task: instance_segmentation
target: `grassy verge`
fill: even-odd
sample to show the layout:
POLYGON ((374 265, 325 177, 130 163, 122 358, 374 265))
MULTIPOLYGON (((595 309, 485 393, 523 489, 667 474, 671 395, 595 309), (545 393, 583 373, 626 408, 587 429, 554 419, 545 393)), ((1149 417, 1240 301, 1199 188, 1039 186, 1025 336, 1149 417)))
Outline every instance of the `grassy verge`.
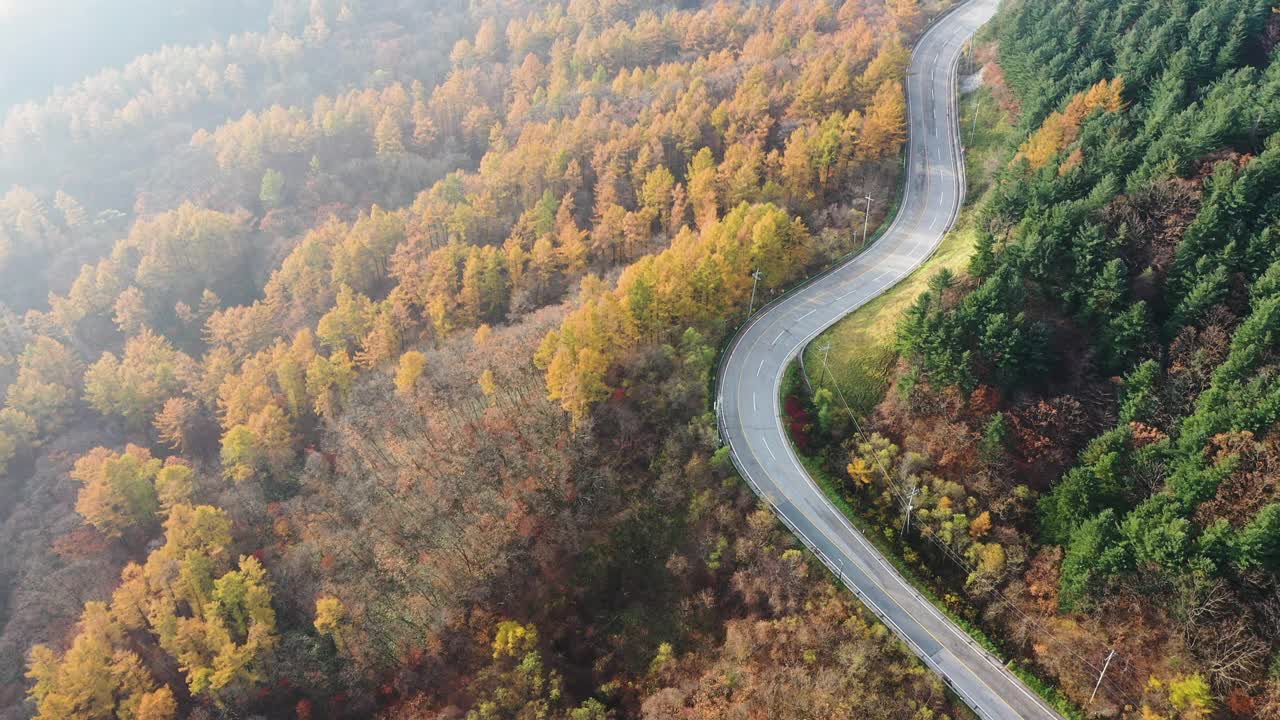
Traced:
POLYGON ((968 198, 981 198, 992 185, 996 174, 1000 167, 1007 163, 1017 138, 1017 131, 1012 118, 999 107, 990 88, 983 86, 963 96, 960 101, 961 124, 961 139, 965 149, 966 174, 968 182, 968 198))
MULTIPOLYGON (((926 286, 928 279, 942 269, 963 272, 973 251, 976 238, 974 223, 976 204, 963 210, 954 229, 948 233, 935 253, 917 270, 897 285, 841 320, 820 336, 806 349, 804 362, 815 388, 837 383, 855 413, 865 416, 884 396, 897 355, 893 344, 897 323, 926 286), (823 353, 818 349, 830 344, 826 365, 830 373, 823 372, 823 353)), ((989 89, 982 87, 963 97, 960 104, 962 141, 965 146, 969 198, 980 198, 990 188, 996 172, 1006 159, 1016 132, 1008 117, 1000 110, 989 89)))
POLYGON ((945 267, 960 273, 966 267, 974 246, 974 233, 965 213, 958 228, 947 235, 934 255, 912 274, 892 288, 841 320, 813 341, 805 351, 805 365, 816 388, 829 386, 831 382, 838 384, 853 410, 864 417, 883 398, 897 354, 893 344, 898 321, 927 285, 928 278, 945 267), (822 347, 830 344, 826 360, 828 372, 823 372, 824 365, 822 347))

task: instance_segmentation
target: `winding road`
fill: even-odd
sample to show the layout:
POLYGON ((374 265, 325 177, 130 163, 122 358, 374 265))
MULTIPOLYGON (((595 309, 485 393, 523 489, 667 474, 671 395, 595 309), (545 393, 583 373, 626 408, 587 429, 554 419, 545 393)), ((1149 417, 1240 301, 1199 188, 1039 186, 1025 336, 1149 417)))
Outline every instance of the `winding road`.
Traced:
POLYGON ((734 464, 755 490, 822 561, 984 720, 1060 719, 1059 715, 912 588, 827 499, 805 471, 786 436, 781 419, 780 388, 787 365, 820 332, 910 274, 933 252, 957 216, 964 197, 964 177, 956 123, 955 77, 964 43, 994 14, 998 0, 969 0, 933 24, 915 46, 907 78, 909 127, 907 184, 899 212, 886 233, 866 251, 762 309, 740 330, 726 353, 717 399, 721 435, 730 447, 734 464))

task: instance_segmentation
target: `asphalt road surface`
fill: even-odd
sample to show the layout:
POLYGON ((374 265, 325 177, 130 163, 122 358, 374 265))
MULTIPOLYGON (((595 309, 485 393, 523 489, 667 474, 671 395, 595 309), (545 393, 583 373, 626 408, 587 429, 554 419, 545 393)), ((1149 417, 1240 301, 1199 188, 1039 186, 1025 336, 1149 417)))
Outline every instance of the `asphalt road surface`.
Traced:
POLYGON ((779 394, 785 368, 817 334, 907 276, 932 253, 954 221, 964 198, 964 179, 956 124, 955 75, 963 45, 995 12, 997 0, 971 0, 935 23, 915 46, 907 81, 909 125, 907 186, 900 211, 888 230, 872 247, 841 266, 760 311, 738 335, 726 355, 717 402, 722 436, 731 448, 734 463, 753 488, 847 586, 913 649, 982 719, 1061 719, 999 662, 919 595, 828 501, 799 463, 782 426, 779 394))

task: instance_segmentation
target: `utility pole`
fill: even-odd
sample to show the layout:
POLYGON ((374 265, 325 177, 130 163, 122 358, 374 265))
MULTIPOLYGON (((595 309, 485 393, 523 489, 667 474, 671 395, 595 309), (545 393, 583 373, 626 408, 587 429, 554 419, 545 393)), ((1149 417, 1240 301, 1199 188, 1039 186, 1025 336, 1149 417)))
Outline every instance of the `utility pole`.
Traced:
POLYGON ((864 225, 863 246, 867 245, 867 235, 869 223, 869 218, 871 210, 872 197, 868 193, 865 197, 867 204, 866 212, 864 216, 864 225))
POLYGON ((976 136, 976 128, 979 114, 981 107, 982 101, 980 97, 977 101, 974 112, 973 126, 971 132, 971 137, 976 136))
POLYGON ((914 499, 920 492, 918 487, 912 487, 906 499, 905 510, 904 524, 902 532, 902 538, 905 538, 905 535, 909 529, 909 526, 911 513, 914 508, 914 499))
POLYGON ((1109 665, 1110 662, 1116 653, 1117 652, 1112 648, 1105 661, 1097 682, 1089 701, 1090 706, 1094 699, 1109 665))
POLYGON ((763 273, 757 269, 751 275, 753 279, 753 288, 747 318, 749 319, 754 309, 754 299, 756 295, 757 287, 759 279, 762 277, 763 273))
POLYGON ((824 374, 829 374, 829 368, 827 360, 831 345, 829 341, 820 346, 818 349, 822 351, 823 370, 824 374))

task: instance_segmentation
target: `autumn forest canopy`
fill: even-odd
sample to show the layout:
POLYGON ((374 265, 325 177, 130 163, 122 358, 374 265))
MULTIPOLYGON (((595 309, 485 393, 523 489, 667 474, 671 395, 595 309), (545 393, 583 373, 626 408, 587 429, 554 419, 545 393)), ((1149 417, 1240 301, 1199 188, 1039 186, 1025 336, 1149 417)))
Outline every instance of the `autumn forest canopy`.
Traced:
MULTIPOLYGON (((811 718, 967 718, 965 706, 798 543, 739 479, 720 440, 711 399, 718 354, 748 310, 861 247, 864 227, 876 228, 902 184, 909 47, 948 0, 346 0, 130 1, 118 16, 88 1, 62 0, 80 20, 62 27, 36 10, 0 9, 0 66, 34 66, 0 94, 0 720, 225 718, 811 718), (112 32, 101 15, 154 20, 148 33, 112 32)), ((967 628, 983 633, 1063 707, 1087 705, 1101 659, 1113 648, 1121 659, 1086 713, 1111 718, 1267 718, 1280 716, 1280 82, 1280 15, 1267 0, 1009 0, 961 63, 1013 140, 972 149, 991 158, 963 216, 968 267, 936 275, 895 326, 889 387, 860 411, 825 390, 794 394, 793 436, 866 528, 967 628), (919 489, 913 531, 899 534, 898 483, 919 489)))
MULTIPOLYGON (((0 718, 352 717, 574 718, 845 714, 950 717, 956 702, 870 614, 837 589, 736 479, 720 448, 707 396, 719 345, 749 299, 752 269, 764 269, 770 294, 853 249, 864 218, 852 199, 896 187, 905 132, 904 75, 911 41, 942 4, 910 0, 829 2, 408 2, 393 0, 174 3, 150 35, 109 38, 5 90, 9 103, 0 131, 0 539, 0 718)), ((5 50, 15 63, 28 56, 47 17, 14 12, 7 30, 34 38, 5 50)), ((77 28, 56 42, 70 52, 77 28)))

